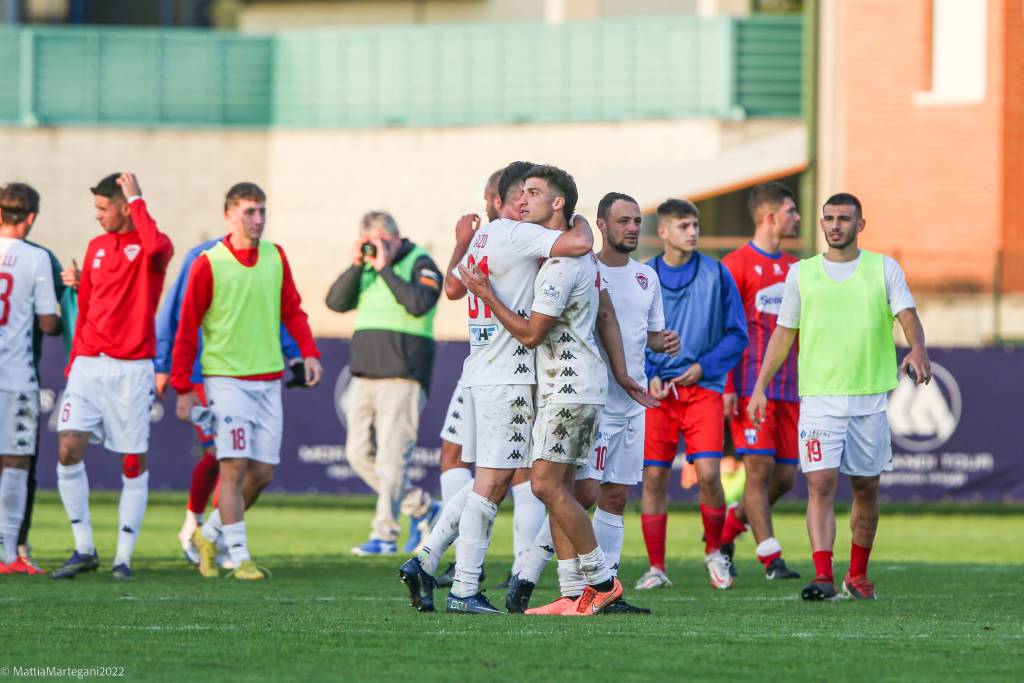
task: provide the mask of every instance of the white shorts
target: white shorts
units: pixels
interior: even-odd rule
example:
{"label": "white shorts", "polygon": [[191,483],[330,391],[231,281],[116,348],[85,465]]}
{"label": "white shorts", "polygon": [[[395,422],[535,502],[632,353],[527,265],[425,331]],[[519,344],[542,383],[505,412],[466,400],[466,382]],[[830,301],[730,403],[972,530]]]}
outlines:
{"label": "white shorts", "polygon": [[645,412],[628,417],[611,417],[603,413],[597,435],[586,467],[582,467],[577,474],[577,480],[592,479],[605,483],[611,483],[631,486],[642,482],[645,428]]}
{"label": "white shorts", "polygon": [[461,446],[463,445],[463,438],[464,422],[463,415],[465,408],[463,394],[463,388],[460,383],[456,387],[453,393],[446,413],[446,417],[439,437],[444,441]]}
{"label": "white shorts", "polygon": [[205,377],[204,384],[207,400],[214,419],[213,423],[217,459],[244,458],[271,465],[279,465],[283,426],[283,416],[280,380],[264,381],[243,380],[229,377]]}
{"label": "white shorts", "polygon": [[546,403],[538,409],[532,437],[531,464],[538,460],[543,460],[582,467],[587,465],[594,446],[600,416],[603,406],[596,404],[572,404]]}
{"label": "white shorts", "polygon": [[149,451],[150,413],[155,394],[153,361],[149,359],[125,360],[99,356],[95,357],[78,357],[74,360],[68,379],[58,417],[58,432],[71,431],[92,433],[92,443],[101,443],[109,450],[122,454],[143,454]]}
{"label": "white shorts", "polygon": [[528,467],[531,442],[531,431],[534,420],[533,385],[497,385],[465,387],[463,392],[464,422],[462,460],[467,463],[475,463],[479,467],[495,469],[514,469]]}
{"label": "white shorts", "polygon": [[850,417],[813,417],[801,413],[799,421],[800,459],[801,469],[804,473],[838,468],[845,475],[873,477],[893,469],[891,435],[886,412],[878,412],[873,414]]}
{"label": "white shorts", "polygon": [[21,391],[10,391],[0,390],[0,455],[34,456],[38,435],[39,389]]}

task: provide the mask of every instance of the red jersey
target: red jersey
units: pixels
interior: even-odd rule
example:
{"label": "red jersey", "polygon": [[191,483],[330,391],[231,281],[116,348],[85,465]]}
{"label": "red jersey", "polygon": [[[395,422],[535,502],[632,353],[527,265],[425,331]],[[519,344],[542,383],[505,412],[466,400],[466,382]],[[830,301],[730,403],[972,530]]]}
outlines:
{"label": "red jersey", "polygon": [[[790,268],[798,259],[784,252],[769,255],[751,242],[725,256],[722,262],[728,269],[736,282],[744,307],[747,320],[749,342],[738,364],[730,373],[727,381],[726,392],[748,397],[752,394],[769,340],[776,326],[785,287],[784,283]],[[765,391],[768,399],[799,402],[797,379],[797,345],[794,344],[785,361]]]}
{"label": "red jersey", "polygon": [[168,236],[161,232],[147,210],[145,201],[139,197],[128,205],[134,230],[123,234],[105,233],[92,239],[87,247],[78,290],[78,314],[68,367],[69,371],[76,356],[107,356],[128,361],[155,357],[155,316],[168,265],[173,255],[173,246]]}
{"label": "red jersey", "polygon": [[[193,391],[192,372],[197,353],[198,334],[203,318],[210,306],[214,295],[212,269],[208,258],[204,252],[196,258],[190,269],[178,327],[173,347],[170,384],[179,394]],[[281,247],[276,245],[282,262],[281,321],[298,346],[303,358],[312,357],[320,358],[305,312],[301,309],[301,298],[295,286],[289,264]],[[242,265],[252,267],[257,263],[259,248],[234,249],[229,238],[225,237],[222,242]],[[282,372],[236,377],[245,380],[272,380],[282,377]]]}

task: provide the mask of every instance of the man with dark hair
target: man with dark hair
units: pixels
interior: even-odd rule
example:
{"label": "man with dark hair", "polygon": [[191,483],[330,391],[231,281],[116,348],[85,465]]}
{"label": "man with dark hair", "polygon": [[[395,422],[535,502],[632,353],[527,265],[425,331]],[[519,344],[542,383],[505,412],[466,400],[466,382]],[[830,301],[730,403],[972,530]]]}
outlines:
{"label": "man with dark hair", "polygon": [[[219,480],[215,441],[215,435],[209,425],[193,423],[203,452],[193,468],[185,519],[177,537],[188,562],[198,565],[199,557],[192,540],[196,529],[203,524],[203,514]],[[178,274],[168,292],[156,319],[157,350],[155,362],[156,395],[162,398],[168,385],[171,368],[173,343],[179,326],[180,316],[191,266],[197,257],[220,242],[219,238],[206,241],[189,250],[185,255]],[[282,324],[281,329],[281,346],[284,357],[292,371],[292,377],[286,387],[305,386],[305,373],[299,348]],[[226,194],[224,206],[225,217],[242,199],[264,202],[266,194],[254,183],[238,183]],[[208,406],[203,385],[201,364],[198,356],[191,375],[197,402],[200,406]],[[223,568],[234,568],[224,552],[220,552],[218,562]],[[200,331],[197,356],[202,355],[202,336]],[[255,500],[255,495],[250,489],[249,503]]]}
{"label": "man with dark hair", "polygon": [[[891,437],[886,413],[888,392],[899,386],[899,370],[906,370],[910,382],[927,383],[932,376],[923,329],[901,268],[892,258],[858,248],[858,237],[866,225],[858,198],[842,192],[829,198],[822,210],[821,224],[828,250],[791,266],[787,277],[777,325],[771,337],[747,407],[748,418],[760,427],[770,415],[767,391],[772,379],[785,362],[800,330],[798,358],[800,407],[799,425],[800,463],[808,485],[807,524],[816,576],[800,593],[808,601],[831,600],[840,596],[834,584],[833,553],[836,532],[834,498],[840,474],[849,476],[853,495],[850,519],[852,536],[850,566],[842,584],[843,594],[856,599],[876,599],[875,588],[867,576],[868,563],[879,520],[878,486],[881,472],[892,469]],[[898,366],[892,321],[898,320],[912,349]]]}
{"label": "man with dark hair", "polygon": [[0,558],[0,574],[41,574],[41,570],[29,560],[19,556],[19,537],[29,509],[30,473],[37,447],[39,420],[39,386],[37,366],[33,357],[33,343],[26,344],[26,338],[31,340],[37,323],[43,334],[59,334],[61,327],[50,260],[45,250],[25,242],[39,211],[39,195],[33,188],[20,182],[0,186],[0,334],[0,498],[0,540],[3,544],[3,554]]}
{"label": "man with dark hair", "polygon": [[150,409],[154,395],[155,313],[174,246],[150,216],[134,173],[110,174],[92,189],[97,218],[105,234],[90,240],[79,281],[78,318],[69,362],[68,379],[58,418],[59,448],[58,487],[75,538],[75,551],[63,566],[53,572],[54,579],[72,578],[82,572],[99,568],[89,511],[89,488],[83,457],[91,436],[101,440],[107,449],[124,455],[117,550],[113,564],[114,579],[132,579],[130,562],[148,500],[148,476],[146,454],[149,445]]}
{"label": "man with dark hair", "polygon": [[694,464],[700,489],[700,508],[705,540],[705,562],[712,586],[722,589],[731,587],[730,563],[719,548],[727,508],[720,473],[724,434],[724,416],[721,396],[728,371],[735,365],[747,343],[746,322],[736,285],[728,271],[717,261],[696,251],[699,234],[699,211],[690,201],[671,199],[658,206],[658,235],[663,240],[664,252],[648,262],[660,279],[667,328],[680,333],[681,353],[672,356],[647,349],[646,371],[652,395],[662,401],[658,408],[647,410],[641,522],[651,568],[637,583],[638,590],[671,585],[665,573],[665,550],[668,478],[678,447],[680,433],[684,436],[687,461]]}
{"label": "man with dark hair", "polygon": [[[217,543],[223,535],[237,580],[263,580],[266,573],[254,563],[248,551],[245,513],[272,479],[274,467],[279,463],[283,423],[280,380],[285,366],[280,341],[282,323],[293,337],[302,353],[306,385],[315,386],[322,376],[319,354],[283,249],[262,237],[266,223],[265,194],[255,186],[247,183],[240,192],[229,192],[225,219],[229,234],[197,257],[190,269],[177,334],[173,344],[170,383],[177,393],[176,414],[182,420],[198,423],[203,412],[211,415],[209,431],[213,432],[221,484],[218,506],[193,535],[201,576],[212,578],[220,575],[216,565]],[[192,374],[197,356],[200,360],[209,409],[197,405]],[[203,345],[199,352],[200,327]]]}
{"label": "man with dark hair", "polygon": [[797,259],[781,250],[781,239],[797,235],[800,219],[793,193],[781,183],[773,182],[755,186],[750,192],[748,206],[755,228],[752,240],[742,247],[726,255],[723,261],[735,280],[745,308],[749,343],[736,367],[730,371],[723,396],[724,410],[730,424],[736,455],[744,460],[746,474],[744,494],[738,504],[729,507],[722,536],[722,551],[732,563],[735,538],[750,524],[757,545],[755,553],[769,580],[800,578],[799,574],[787,567],[782,557],[782,546],[774,536],[771,513],[773,503],[792,488],[798,463],[797,426],[800,408],[796,377],[796,348],[791,350],[782,370],[768,388],[769,401],[765,423],[759,429],[746,418],[746,410],[769,339],[776,326],[787,272]]}

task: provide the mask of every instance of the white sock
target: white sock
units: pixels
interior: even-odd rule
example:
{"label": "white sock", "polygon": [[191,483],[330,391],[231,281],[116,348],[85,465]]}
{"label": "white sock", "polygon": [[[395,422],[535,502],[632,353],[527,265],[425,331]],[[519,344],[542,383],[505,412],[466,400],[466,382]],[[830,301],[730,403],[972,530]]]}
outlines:
{"label": "white sock", "polygon": [[459,523],[460,547],[457,560],[455,577],[451,592],[454,597],[464,598],[472,596],[479,592],[479,579],[491,537],[498,507],[495,503],[476,493],[470,493]]}
{"label": "white sock", "polygon": [[452,545],[459,536],[459,523],[465,508],[467,499],[472,492],[473,480],[469,479],[460,490],[447,500],[418,557],[422,567],[428,574],[434,575],[447,548]]}
{"label": "white sock", "polygon": [[469,482],[473,479],[471,471],[467,468],[460,467],[451,469],[440,474],[440,481],[442,504],[445,505],[455,495]]}
{"label": "white sock", "polygon": [[624,539],[624,516],[609,513],[597,507],[593,519],[593,527],[598,544],[604,552],[607,563],[613,574],[617,576]]}
{"label": "white sock", "polygon": [[512,487],[514,505],[513,518],[513,545],[514,555],[513,574],[518,573],[527,554],[534,545],[534,541],[546,518],[546,509],[543,503],[533,494],[530,482],[525,482]]}
{"label": "white sock", "polygon": [[3,511],[0,515],[0,539],[4,545],[3,562],[9,564],[17,561],[18,538],[26,507],[28,484],[28,471],[20,468],[6,467],[0,476],[0,507]]}
{"label": "white sock", "polygon": [[763,541],[756,546],[755,552],[758,558],[764,558],[777,553],[781,553],[782,549],[781,545],[777,539],[773,537],[770,537]]}
{"label": "white sock", "polygon": [[545,568],[553,556],[555,551],[553,544],[549,518],[545,517],[529,550],[519,564],[518,573],[521,579],[536,584]]}
{"label": "white sock", "polygon": [[220,538],[224,530],[221,520],[219,509],[214,509],[201,528],[201,533],[208,541],[215,542]]}
{"label": "white sock", "polygon": [[116,552],[113,565],[125,564],[130,566],[131,558],[138,536],[144,516],[148,499],[148,490],[149,472],[147,471],[132,479],[122,475],[122,482],[123,486],[119,506],[118,539]]}
{"label": "white sock", "polygon": [[233,524],[224,525],[223,530],[224,538],[227,545],[230,557],[236,569],[238,568],[243,561],[251,559],[247,547],[247,542],[245,524],[244,520]]}
{"label": "white sock", "polygon": [[580,569],[580,564],[578,558],[573,558],[566,560],[558,559],[557,569],[560,591],[562,596],[575,598],[581,595],[586,585],[586,581],[583,573]]}
{"label": "white sock", "polygon": [[77,552],[84,554],[91,554],[95,552],[89,507],[89,486],[84,461],[75,465],[65,466],[58,464],[57,468],[58,482],[58,488],[63,505],[70,522]]}
{"label": "white sock", "polygon": [[588,553],[579,555],[580,568],[585,578],[588,585],[592,586],[600,584],[612,578],[613,574],[610,567],[607,562],[602,548],[598,545],[594,550]]}

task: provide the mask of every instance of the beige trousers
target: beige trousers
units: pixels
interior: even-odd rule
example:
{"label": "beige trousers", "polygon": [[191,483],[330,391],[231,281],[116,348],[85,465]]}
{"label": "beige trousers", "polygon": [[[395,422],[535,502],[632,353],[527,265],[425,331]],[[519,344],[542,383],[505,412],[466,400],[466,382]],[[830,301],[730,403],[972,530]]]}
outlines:
{"label": "beige trousers", "polygon": [[397,521],[398,514],[415,517],[425,515],[432,500],[429,494],[417,487],[411,487],[407,474],[417,436],[420,414],[426,400],[425,390],[417,381],[402,378],[372,379],[354,377],[346,392],[343,403],[347,424],[346,458],[359,477],[379,495],[370,538],[393,542],[398,538],[400,527]]}

